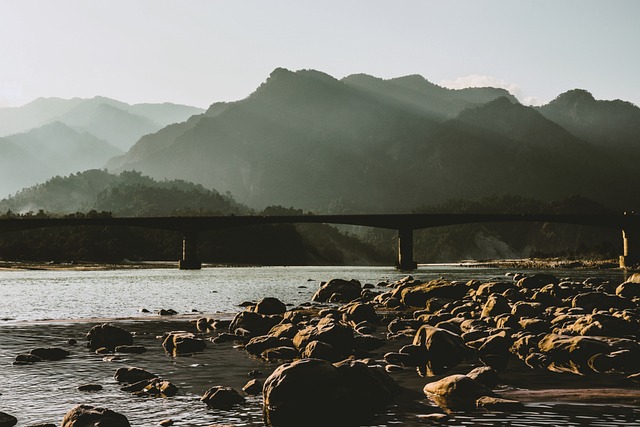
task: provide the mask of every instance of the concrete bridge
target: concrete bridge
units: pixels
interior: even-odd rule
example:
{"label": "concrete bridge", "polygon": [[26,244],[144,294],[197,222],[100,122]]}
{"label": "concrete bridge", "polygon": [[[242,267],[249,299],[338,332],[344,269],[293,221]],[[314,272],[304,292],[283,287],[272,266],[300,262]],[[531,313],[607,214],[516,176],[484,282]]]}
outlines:
{"label": "concrete bridge", "polygon": [[201,269],[201,263],[198,256],[198,234],[204,231],[228,228],[273,224],[288,224],[315,223],[353,225],[398,230],[398,247],[396,267],[402,270],[413,270],[418,266],[413,257],[413,230],[445,226],[474,223],[524,222],[543,223],[560,223],[610,228],[621,230],[623,243],[620,258],[620,267],[625,268],[640,262],[640,216],[633,214],[442,214],[379,214],[268,216],[206,216],[184,217],[104,217],[64,218],[24,217],[0,219],[0,232],[55,227],[78,226],[109,226],[140,227],[181,232],[183,236],[182,258],[179,262],[180,269]]}

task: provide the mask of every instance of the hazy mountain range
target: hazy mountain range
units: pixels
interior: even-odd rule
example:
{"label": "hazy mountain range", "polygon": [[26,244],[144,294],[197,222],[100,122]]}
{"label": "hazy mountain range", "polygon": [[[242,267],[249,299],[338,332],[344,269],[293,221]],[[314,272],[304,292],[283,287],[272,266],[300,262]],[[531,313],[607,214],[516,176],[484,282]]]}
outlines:
{"label": "hazy mountain range", "polygon": [[572,90],[539,108],[523,106],[504,89],[489,88],[447,89],[435,85],[418,75],[385,80],[360,73],[339,80],[319,71],[276,69],[253,94],[237,102],[213,104],[206,112],[142,137],[123,157],[109,164],[113,171],[136,169],[155,178],[179,178],[232,194],[237,201],[259,209],[268,205],[294,206],[319,212],[403,212],[455,198],[476,198],[497,194],[510,194],[550,200],[577,194],[610,204],[632,209],[637,203],[637,189],[628,183],[634,163],[640,159],[640,108],[624,101],[597,101],[585,90]]}
{"label": "hazy mountain range", "polygon": [[56,98],[40,98],[19,108],[0,108],[0,195],[6,195],[43,181],[56,175],[65,175],[94,168],[105,167],[109,159],[124,153],[143,135],[154,132],[170,124],[183,121],[192,115],[204,111],[198,108],[173,104],[140,104],[132,105],[102,97],[96,97],[91,99],[76,98],[68,100]]}
{"label": "hazy mountain range", "polygon": [[[103,163],[80,167],[80,149],[59,138],[43,138],[60,150],[56,157],[78,160],[74,171],[107,166],[111,172],[137,170],[156,179],[183,179],[223,193],[230,192],[236,201],[257,210],[274,204],[321,212],[408,212],[419,207],[436,205],[451,199],[475,199],[495,195],[509,194],[549,201],[577,194],[617,208],[638,209],[638,189],[633,185],[634,167],[640,156],[640,108],[626,101],[596,101],[588,91],[575,89],[559,95],[555,100],[541,107],[525,107],[504,89],[490,88],[446,89],[415,75],[386,80],[360,73],[339,79],[315,70],[290,71],[279,67],[247,98],[234,102],[212,104],[207,111],[169,104],[132,106],[103,98],[88,100],[38,100],[20,109],[0,109],[0,131],[53,120],[45,105],[64,105],[51,128],[57,132],[75,132]],[[37,156],[18,140],[42,138],[46,131],[34,131],[1,139],[3,181],[15,185],[11,179],[24,170],[20,162],[31,160],[37,183],[58,172],[52,172],[53,156]],[[126,148],[117,135],[135,136],[137,142],[121,156],[109,150]],[[19,118],[8,124],[7,113]]]}

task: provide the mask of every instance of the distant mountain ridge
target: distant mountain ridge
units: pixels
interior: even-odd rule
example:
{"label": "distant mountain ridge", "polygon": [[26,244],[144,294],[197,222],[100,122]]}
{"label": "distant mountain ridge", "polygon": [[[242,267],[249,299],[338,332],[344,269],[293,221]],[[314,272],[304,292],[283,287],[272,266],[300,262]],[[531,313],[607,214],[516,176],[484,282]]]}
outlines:
{"label": "distant mountain ridge", "polygon": [[[123,157],[110,164],[114,171],[138,170],[157,179],[179,178],[232,194],[238,201],[256,209],[275,204],[323,212],[407,212],[421,206],[440,203],[453,198],[478,198],[498,194],[511,194],[548,200],[578,194],[609,204],[628,207],[636,204],[638,189],[626,188],[623,194],[619,188],[631,175],[630,165],[639,158],[638,107],[622,101],[594,101],[598,108],[573,108],[577,104],[559,102],[573,94],[564,94],[545,107],[525,107],[504,89],[476,88],[457,90],[442,88],[417,75],[385,80],[362,74],[348,76],[340,80],[316,70],[290,71],[279,67],[249,97],[232,103],[214,104],[206,112],[141,138]],[[618,144],[615,150],[604,140],[605,136]],[[593,128],[604,127],[606,132],[593,132]]]}
{"label": "distant mountain ridge", "polygon": [[123,151],[127,150],[143,135],[154,132],[170,124],[183,121],[192,115],[204,112],[200,108],[170,103],[154,104],[129,104],[105,97],[97,96],[89,99],[79,98],[68,99],[54,98],[40,98],[20,107],[10,107],[0,108],[0,137],[26,132],[53,122],[61,122],[80,132],[86,131],[108,142]]}
{"label": "distant mountain ridge", "polygon": [[103,140],[87,132],[79,132],[60,122],[53,122],[25,133],[16,134],[0,138],[0,195],[13,193],[19,189],[31,186],[44,181],[56,175],[66,175],[84,170],[104,167],[105,163],[111,158],[121,153],[120,150]]}

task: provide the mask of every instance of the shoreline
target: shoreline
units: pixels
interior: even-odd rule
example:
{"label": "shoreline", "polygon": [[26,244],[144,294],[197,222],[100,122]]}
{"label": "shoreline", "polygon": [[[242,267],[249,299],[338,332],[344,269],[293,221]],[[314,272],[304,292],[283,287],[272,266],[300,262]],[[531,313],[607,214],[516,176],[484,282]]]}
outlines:
{"label": "shoreline", "polygon": [[[613,259],[601,260],[550,258],[525,258],[519,259],[462,260],[455,262],[418,264],[418,268],[433,266],[450,266],[470,268],[488,268],[521,269],[525,270],[564,269],[624,270],[619,267],[618,261]],[[0,260],[0,271],[44,270],[51,271],[97,271],[120,270],[163,269],[178,269],[178,261],[127,261],[115,263],[82,261],[74,262],[11,261],[6,260]],[[275,267],[270,265],[203,263],[202,268],[265,267]],[[627,268],[627,271],[639,270]],[[313,267],[312,264],[305,267]]]}

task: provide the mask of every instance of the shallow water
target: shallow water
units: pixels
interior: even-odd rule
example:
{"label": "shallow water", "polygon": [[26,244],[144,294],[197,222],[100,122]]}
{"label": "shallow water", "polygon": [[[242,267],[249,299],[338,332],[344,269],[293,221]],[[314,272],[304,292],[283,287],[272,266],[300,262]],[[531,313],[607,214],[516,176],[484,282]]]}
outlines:
{"label": "shallow water", "polygon": [[[172,419],[176,426],[205,426],[218,425],[263,426],[261,397],[248,397],[245,405],[229,411],[208,409],[199,399],[204,391],[215,385],[229,386],[239,390],[249,379],[248,372],[257,368],[264,372],[263,380],[276,366],[251,357],[231,343],[218,344],[210,343],[204,351],[189,357],[172,358],[162,350],[159,335],[171,330],[195,328],[186,320],[148,314],[144,320],[119,320],[118,324],[135,334],[135,344],[147,347],[149,352],[137,355],[121,355],[122,361],[107,362],[84,346],[86,332],[102,318],[128,318],[140,316],[139,308],[144,307],[152,311],[169,307],[183,314],[196,309],[214,317],[229,318],[241,302],[273,295],[286,303],[297,304],[309,301],[320,282],[334,277],[355,278],[366,284],[399,279],[407,274],[386,268],[296,268],[274,267],[270,268],[214,268],[197,271],[183,271],[166,269],[99,271],[0,271],[0,317],[14,319],[0,323],[0,409],[19,418],[18,427],[47,422],[59,425],[64,413],[80,403],[106,407],[125,414],[133,426],[156,426],[161,420]],[[511,414],[493,413],[451,414],[446,426],[640,426],[640,402],[634,400],[584,404],[537,397],[534,402],[525,401],[525,410]],[[133,396],[123,391],[113,377],[116,370],[124,366],[142,367],[174,383],[181,391],[176,397],[165,399],[147,399]],[[422,426],[433,424],[420,416],[439,410],[424,397],[401,406],[391,406],[373,420],[369,426]],[[503,270],[458,268],[439,266],[417,270],[413,277],[428,279],[442,276],[452,280],[506,278]],[[513,373],[504,376],[512,387],[539,389],[572,386],[565,376],[514,373],[522,368],[517,366]],[[35,347],[62,347],[71,351],[71,356],[61,361],[43,362],[28,366],[12,366],[16,355]],[[581,279],[592,276],[608,276],[613,280],[623,281],[623,273],[618,271],[576,271],[554,271],[557,276]],[[420,378],[413,370],[394,374],[400,383],[418,393],[430,379]],[[80,392],[75,388],[86,383],[101,384],[104,390],[97,392]],[[405,344],[390,342],[376,357]],[[73,347],[66,343],[71,337],[79,343]],[[38,319],[68,319],[72,321],[38,321]],[[470,367],[461,365],[460,372],[468,371]],[[187,316],[195,320],[200,314],[194,313]],[[202,337],[216,336],[212,332]]]}

